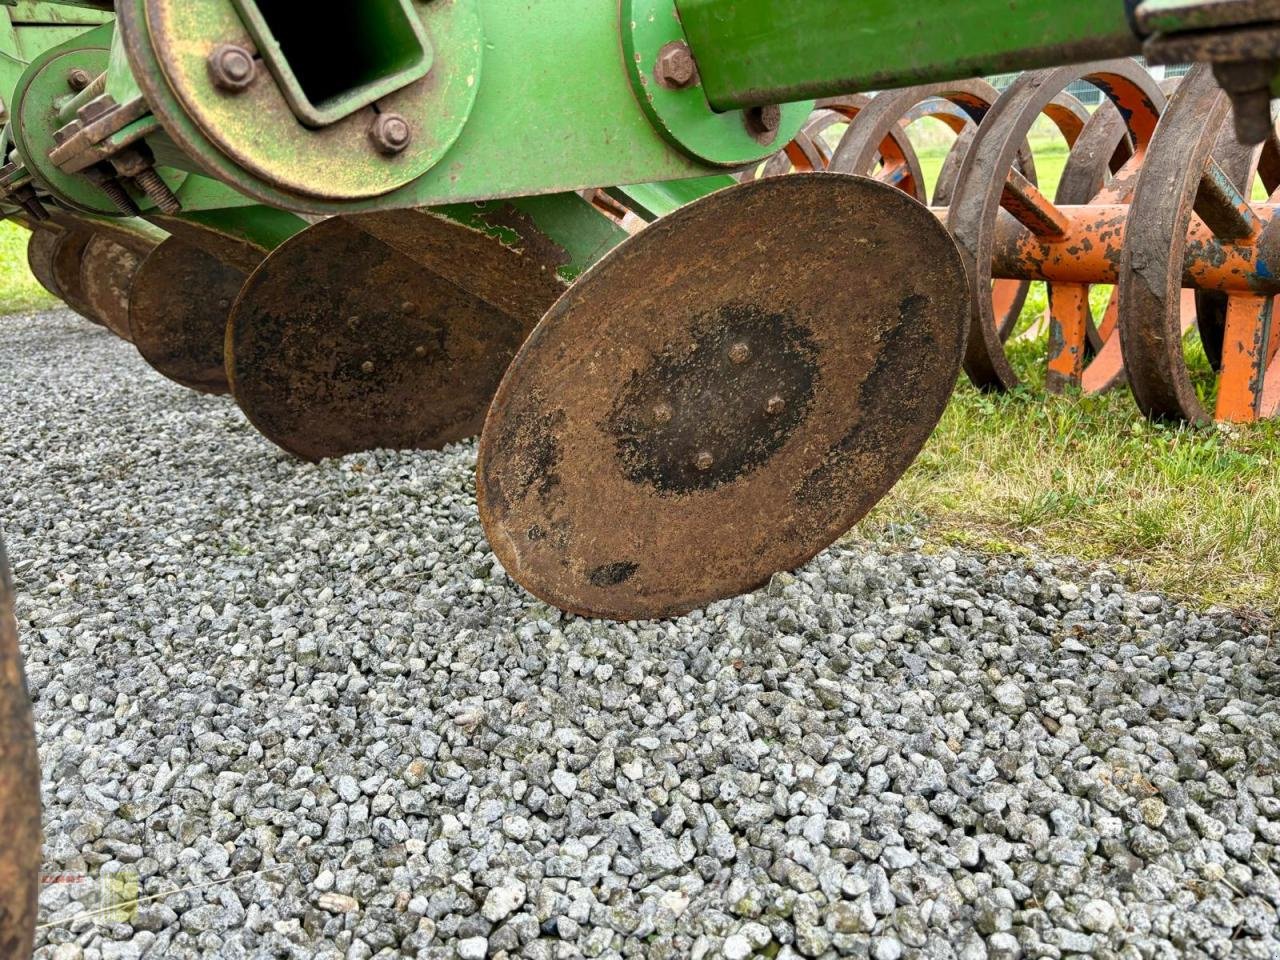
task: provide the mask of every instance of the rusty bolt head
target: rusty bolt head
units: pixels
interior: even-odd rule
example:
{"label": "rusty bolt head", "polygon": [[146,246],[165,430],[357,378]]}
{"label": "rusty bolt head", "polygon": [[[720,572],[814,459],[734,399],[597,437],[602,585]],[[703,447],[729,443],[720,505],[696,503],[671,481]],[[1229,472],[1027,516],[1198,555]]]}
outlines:
{"label": "rusty bolt head", "polygon": [[704,450],[699,452],[695,458],[694,463],[695,467],[700,471],[704,472],[711,469],[714,464],[714,458],[710,452]]}
{"label": "rusty bolt head", "polygon": [[251,86],[256,77],[257,65],[252,53],[243,47],[233,44],[221,44],[209,55],[207,63],[210,76],[214,85],[221,90],[232,93],[239,93]]}
{"label": "rusty bolt head", "polygon": [[751,351],[749,346],[744,342],[737,342],[732,344],[729,350],[729,359],[736,365],[741,365],[747,363],[751,356]]}
{"label": "rusty bolt head", "polygon": [[379,152],[387,156],[393,156],[402,152],[409,146],[412,140],[412,131],[407,120],[401,115],[394,113],[383,113],[378,115],[369,131],[370,138]]}
{"label": "rusty bolt head", "polygon": [[682,90],[693,86],[698,80],[697,66],[689,47],[682,41],[673,41],[660,49],[656,62],[654,72],[655,79],[664,88],[675,90]]}
{"label": "rusty bolt head", "polygon": [[668,402],[660,402],[653,407],[653,417],[656,423],[661,424],[669,423],[673,419],[674,413],[673,407]]}
{"label": "rusty bolt head", "polygon": [[90,72],[82,68],[72,68],[67,75],[67,82],[70,89],[74,92],[80,92],[90,85],[93,81],[94,77]]}
{"label": "rusty bolt head", "polygon": [[775,416],[781,413],[785,409],[786,403],[784,399],[778,395],[774,395],[767,400],[766,405],[766,410],[769,415]]}
{"label": "rusty bolt head", "polygon": [[751,136],[763,145],[768,145],[776,139],[781,122],[781,108],[775,104],[766,106],[749,108],[743,114],[744,125]]}

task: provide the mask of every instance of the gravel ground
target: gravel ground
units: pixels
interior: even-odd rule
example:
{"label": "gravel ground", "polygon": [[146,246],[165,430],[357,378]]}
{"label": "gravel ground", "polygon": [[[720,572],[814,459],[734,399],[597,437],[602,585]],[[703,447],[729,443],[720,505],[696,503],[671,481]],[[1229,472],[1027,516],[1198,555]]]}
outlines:
{"label": "gravel ground", "polygon": [[1,511],[16,569],[44,769],[48,871],[59,878],[138,877],[145,903],[116,917],[74,917],[97,906],[100,881],[48,884],[39,957],[710,957],[1162,957],[1280,957],[1280,671],[1268,624],[1197,612],[1068,565],[850,543],[755,594],[674,622],[620,626],[568,618],[520,593],[487,551],[472,501],[473,445],[434,455],[371,455],[315,467],[294,462],[254,435],[230,401],[200,397],[163,382],[110,336],[62,313],[7,322],[0,380]]}

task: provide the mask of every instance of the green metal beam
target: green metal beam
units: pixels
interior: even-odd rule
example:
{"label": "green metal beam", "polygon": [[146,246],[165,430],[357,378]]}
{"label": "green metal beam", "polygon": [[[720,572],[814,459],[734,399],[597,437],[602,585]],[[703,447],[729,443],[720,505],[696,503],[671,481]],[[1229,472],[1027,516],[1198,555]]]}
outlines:
{"label": "green metal beam", "polygon": [[686,35],[696,60],[707,100],[717,111],[925,83],[993,73],[1140,54],[1142,44],[1131,28],[1122,0],[857,0],[675,0]]}

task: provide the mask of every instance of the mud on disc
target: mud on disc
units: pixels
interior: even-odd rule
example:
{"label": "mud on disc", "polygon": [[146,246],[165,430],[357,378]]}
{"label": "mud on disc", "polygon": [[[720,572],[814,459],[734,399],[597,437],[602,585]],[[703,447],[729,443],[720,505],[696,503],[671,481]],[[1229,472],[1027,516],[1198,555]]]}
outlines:
{"label": "mud on disc", "polygon": [[108,232],[104,230],[94,232],[84,248],[80,276],[81,291],[96,316],[101,317],[105,325],[123,339],[132,341],[129,314],[129,296],[134,276],[154,245],[148,238],[132,236],[121,231]]}
{"label": "mud on disc", "polygon": [[[563,290],[555,272],[535,256],[521,254],[482,234],[423,211],[400,212],[331,218],[306,229],[277,248],[251,276],[234,307],[227,332],[227,362],[233,395],[251,422],[271,441],[305,459],[318,460],[371,449],[434,449],[476,434],[505,367],[544,311]],[[371,235],[370,229],[404,242],[401,249]],[[403,249],[423,251],[411,258]]]}
{"label": "mud on disc", "polygon": [[887,493],[918,453],[940,418],[957,378],[966,333],[969,290],[954,242],[928,209],[894,188],[859,177],[812,174],[755,181],[713,194],[650,226],[602,259],[552,308],[514,360],[494,400],[481,442],[477,484],[481,515],[493,550],[511,577],[537,596],[568,611],[623,620],[673,615],[763,585],[773,573],[801,565],[844,533]]}
{"label": "mud on disc", "polygon": [[171,236],[157,247],[142,264],[134,278],[129,301],[130,325],[134,343],[145,360],[161,374],[188,388],[211,394],[224,394],[230,391],[224,360],[226,329],[231,308],[248,274],[189,243]]}

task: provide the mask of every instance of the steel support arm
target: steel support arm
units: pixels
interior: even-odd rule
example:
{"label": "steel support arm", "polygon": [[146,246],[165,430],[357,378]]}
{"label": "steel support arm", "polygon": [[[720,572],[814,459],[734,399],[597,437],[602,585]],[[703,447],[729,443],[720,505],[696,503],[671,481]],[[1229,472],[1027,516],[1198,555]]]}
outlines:
{"label": "steel support arm", "polygon": [[1140,54],[1142,45],[1132,26],[1123,0],[769,0],[675,0],[710,105],[720,111],[861,91],[898,87],[972,76]]}

